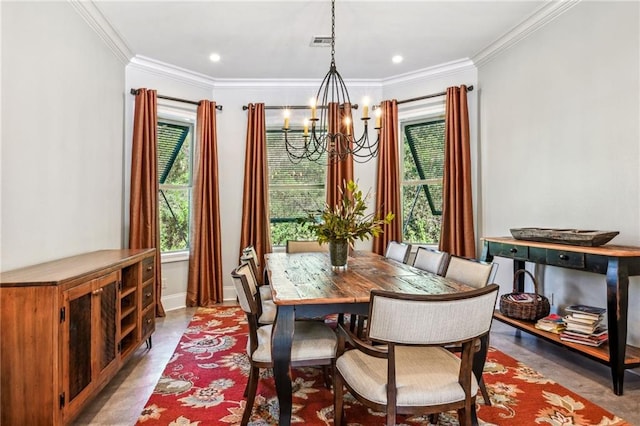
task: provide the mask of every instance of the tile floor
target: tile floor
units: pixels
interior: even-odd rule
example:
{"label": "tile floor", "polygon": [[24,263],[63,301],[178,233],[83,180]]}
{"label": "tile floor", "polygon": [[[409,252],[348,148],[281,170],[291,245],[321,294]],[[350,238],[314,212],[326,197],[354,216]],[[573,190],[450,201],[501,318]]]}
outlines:
{"label": "tile floor", "polygon": [[[625,377],[624,396],[616,396],[611,389],[610,371],[607,367],[560,347],[548,343],[524,333],[518,336],[512,328],[495,320],[491,336],[491,345],[521,361],[548,377],[552,378],[564,386],[625,419],[633,425],[640,426],[640,368],[627,372]],[[79,425],[129,426],[134,425],[138,417],[182,335],[196,308],[187,308],[168,312],[165,318],[158,319],[153,339],[153,347],[148,353],[143,345],[118,374],[72,424]]]}

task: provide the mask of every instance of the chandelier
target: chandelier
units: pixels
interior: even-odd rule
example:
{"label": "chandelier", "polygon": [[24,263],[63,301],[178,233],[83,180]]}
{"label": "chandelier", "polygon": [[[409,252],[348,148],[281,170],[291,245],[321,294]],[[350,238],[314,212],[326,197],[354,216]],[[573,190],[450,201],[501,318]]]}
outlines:
{"label": "chandelier", "polygon": [[297,163],[304,159],[312,161],[319,161],[325,153],[328,161],[332,163],[340,161],[352,156],[355,162],[365,162],[377,156],[381,125],[381,108],[376,109],[376,121],[375,128],[377,132],[376,141],[370,141],[368,135],[368,126],[369,116],[368,105],[364,104],[361,119],[364,124],[364,132],[358,139],[352,135],[351,111],[352,105],[347,88],[335,65],[335,0],[332,0],[331,14],[332,18],[331,37],[331,60],[330,67],[321,84],[315,97],[311,101],[311,118],[304,120],[302,139],[296,138],[289,138],[289,116],[286,110],[283,129],[286,149],[289,158],[293,163]]}

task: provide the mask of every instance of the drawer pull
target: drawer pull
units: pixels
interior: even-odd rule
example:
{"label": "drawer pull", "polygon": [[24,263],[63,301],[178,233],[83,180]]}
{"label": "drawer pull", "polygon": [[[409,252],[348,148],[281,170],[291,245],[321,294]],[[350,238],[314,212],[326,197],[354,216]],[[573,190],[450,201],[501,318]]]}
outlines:
{"label": "drawer pull", "polygon": [[102,288],[101,288],[94,290],[92,293],[92,294],[97,295],[103,292],[105,290]]}
{"label": "drawer pull", "polygon": [[560,254],[559,256],[560,260],[566,261],[569,260],[569,256],[565,254]]}
{"label": "drawer pull", "polygon": [[151,319],[147,319],[146,323],[149,324],[153,321]]}
{"label": "drawer pull", "polygon": [[512,253],[517,253],[518,249],[517,251],[517,248],[511,248],[508,250]]}
{"label": "drawer pull", "polygon": [[151,297],[152,295],[152,293],[150,292],[146,293],[145,292],[145,297]]}
{"label": "drawer pull", "polygon": [[153,268],[153,266],[151,265],[146,268],[147,271],[151,271]]}

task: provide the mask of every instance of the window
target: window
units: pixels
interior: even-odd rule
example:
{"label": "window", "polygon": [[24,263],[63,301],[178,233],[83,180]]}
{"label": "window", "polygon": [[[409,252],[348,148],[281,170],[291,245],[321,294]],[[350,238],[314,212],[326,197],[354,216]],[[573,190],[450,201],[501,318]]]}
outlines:
{"label": "window", "polygon": [[445,122],[441,119],[434,119],[402,124],[403,140],[403,155],[402,178],[403,242],[434,244],[439,242],[441,224],[444,157],[444,142]]}
{"label": "window", "polygon": [[[290,161],[286,151],[283,130],[267,130],[267,147],[269,178],[269,204],[272,243],[276,246],[285,246],[287,240],[296,239],[311,239],[315,237],[305,227],[298,223],[298,219],[306,216],[306,211],[322,209],[325,201],[326,162],[323,158],[318,161],[303,160],[295,164]],[[287,137],[291,140],[303,141],[302,130],[289,130]]]}
{"label": "window", "polygon": [[189,250],[190,214],[192,179],[193,124],[163,118],[159,118],[157,132],[158,150],[159,207],[161,246],[161,253]]}

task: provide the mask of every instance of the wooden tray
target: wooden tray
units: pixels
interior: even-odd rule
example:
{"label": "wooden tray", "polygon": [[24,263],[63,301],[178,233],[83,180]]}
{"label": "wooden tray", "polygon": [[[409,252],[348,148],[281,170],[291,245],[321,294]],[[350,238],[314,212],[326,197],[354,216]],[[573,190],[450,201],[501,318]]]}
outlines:
{"label": "wooden tray", "polygon": [[620,233],[617,231],[606,231],[588,230],[566,229],[542,228],[532,228],[514,228],[510,229],[512,236],[516,239],[534,241],[558,243],[581,246],[591,246],[593,247],[602,245],[608,242]]}

